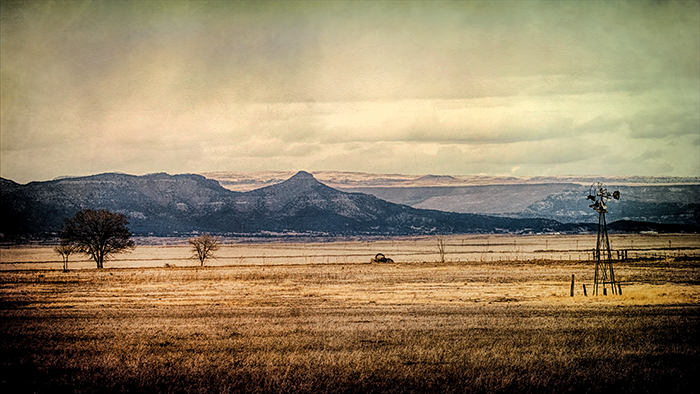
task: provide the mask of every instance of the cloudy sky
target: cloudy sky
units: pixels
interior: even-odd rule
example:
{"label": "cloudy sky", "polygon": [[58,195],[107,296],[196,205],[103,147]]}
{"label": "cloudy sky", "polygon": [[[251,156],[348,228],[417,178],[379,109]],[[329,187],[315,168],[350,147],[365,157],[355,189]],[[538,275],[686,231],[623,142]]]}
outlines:
{"label": "cloudy sky", "polygon": [[2,2],[1,15],[1,176],[22,183],[64,176],[116,171],[125,173],[292,170],[326,170],[416,174],[571,175],[655,175],[700,176],[700,7],[698,2],[574,2],[570,1],[524,2],[357,2],[51,1]]}

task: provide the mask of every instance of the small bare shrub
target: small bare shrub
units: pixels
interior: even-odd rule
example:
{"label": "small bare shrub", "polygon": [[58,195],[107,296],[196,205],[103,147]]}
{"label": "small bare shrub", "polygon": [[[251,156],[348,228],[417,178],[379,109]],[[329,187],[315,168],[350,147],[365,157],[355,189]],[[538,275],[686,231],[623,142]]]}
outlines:
{"label": "small bare shrub", "polygon": [[443,235],[436,235],[436,240],[439,254],[440,254],[441,263],[445,263],[445,236]]}
{"label": "small bare shrub", "polygon": [[63,271],[66,272],[68,271],[68,260],[70,255],[77,251],[77,249],[75,245],[64,243],[62,243],[53,249],[62,257],[63,261]]}
{"label": "small bare shrub", "polygon": [[190,238],[188,241],[191,246],[196,258],[200,261],[200,266],[204,266],[205,260],[213,257],[213,253],[220,248],[220,238],[211,235],[207,233],[197,237]]}

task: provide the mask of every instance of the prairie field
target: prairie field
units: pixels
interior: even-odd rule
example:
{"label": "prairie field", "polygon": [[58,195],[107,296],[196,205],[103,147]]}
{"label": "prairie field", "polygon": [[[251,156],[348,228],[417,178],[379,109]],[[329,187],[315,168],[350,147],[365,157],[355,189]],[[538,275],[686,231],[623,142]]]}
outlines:
{"label": "prairie field", "polygon": [[[271,241],[263,242],[259,239],[223,239],[223,247],[206,264],[210,266],[252,265],[333,264],[367,263],[377,253],[382,253],[396,261],[407,263],[440,261],[435,237],[425,236],[421,237],[352,239],[348,240],[320,240],[316,242],[277,242]],[[596,234],[576,235],[541,235],[521,236],[488,234],[490,235],[453,235],[444,237],[446,260],[457,262],[482,262],[552,260],[580,261],[592,259],[596,244]],[[616,258],[616,251],[627,251],[628,258],[636,259],[684,257],[691,256],[700,257],[700,234],[662,234],[650,235],[628,234],[612,234],[609,239]],[[105,263],[105,267],[120,268],[177,266],[182,267],[198,265],[185,238],[137,238],[135,251],[116,255]],[[37,244],[33,245],[10,245],[0,246],[0,270],[45,269],[57,269],[62,267],[62,261],[51,245]],[[73,269],[94,268],[96,264],[83,255],[70,255],[69,267]]]}
{"label": "prairie field", "polygon": [[[116,392],[277,393],[518,393],[547,392],[582,393],[697,393],[694,376],[700,373],[700,264],[697,235],[613,236],[612,245],[641,254],[615,262],[616,277],[622,282],[622,295],[591,295],[594,265],[586,256],[596,236],[535,236],[531,237],[449,236],[443,263],[431,238],[417,238],[288,244],[276,243],[227,243],[205,267],[196,266],[184,244],[154,240],[112,260],[99,271],[87,259],[71,257],[70,272],[61,272],[62,263],[48,246],[13,246],[0,249],[0,390],[4,393]],[[396,263],[369,263],[369,259],[381,251]]]}

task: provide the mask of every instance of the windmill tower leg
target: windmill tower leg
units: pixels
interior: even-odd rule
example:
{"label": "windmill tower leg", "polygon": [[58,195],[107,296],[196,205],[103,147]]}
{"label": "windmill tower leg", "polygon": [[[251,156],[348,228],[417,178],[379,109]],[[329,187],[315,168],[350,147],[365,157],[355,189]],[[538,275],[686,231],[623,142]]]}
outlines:
{"label": "windmill tower leg", "polygon": [[605,267],[606,275],[604,275],[608,277],[608,282],[611,286],[613,294],[618,294],[618,288],[617,288],[614,274],[612,254],[609,239],[606,220],[603,213],[603,227],[605,243],[607,253]]}
{"label": "windmill tower leg", "polygon": [[599,218],[597,238],[596,248],[595,255],[595,271],[594,282],[593,295],[598,295],[598,286],[600,281],[601,273],[601,240],[602,236],[601,231],[602,217],[603,213],[599,213]]}
{"label": "windmill tower leg", "polygon": [[602,285],[603,290],[603,294],[607,294],[607,285],[609,284],[613,294],[618,294],[618,290],[615,279],[612,259],[612,255],[607,228],[605,215],[602,211],[599,215],[599,219],[598,234],[596,248],[596,262],[594,282],[594,295],[598,295],[598,291],[599,285]]}

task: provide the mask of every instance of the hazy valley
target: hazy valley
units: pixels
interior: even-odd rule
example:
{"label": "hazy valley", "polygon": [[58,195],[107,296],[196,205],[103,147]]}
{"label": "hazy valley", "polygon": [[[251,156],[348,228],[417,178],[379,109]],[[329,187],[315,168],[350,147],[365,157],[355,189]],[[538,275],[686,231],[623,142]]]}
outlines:
{"label": "hazy valley", "polygon": [[[563,176],[512,177],[502,176],[462,176],[383,174],[320,171],[313,174],[319,181],[338,190],[371,194],[384,200],[417,208],[462,213],[484,214],[520,218],[546,218],[566,223],[597,222],[597,213],[589,207],[586,199],[591,185],[600,182],[621,192],[622,200],[613,202],[608,216],[609,221],[622,220],[696,225],[700,223],[700,177],[675,177],[633,176],[629,177]],[[294,172],[262,172],[250,173],[228,172],[212,172],[202,174],[216,180],[225,188],[236,191],[246,191],[278,183],[291,176]]]}

